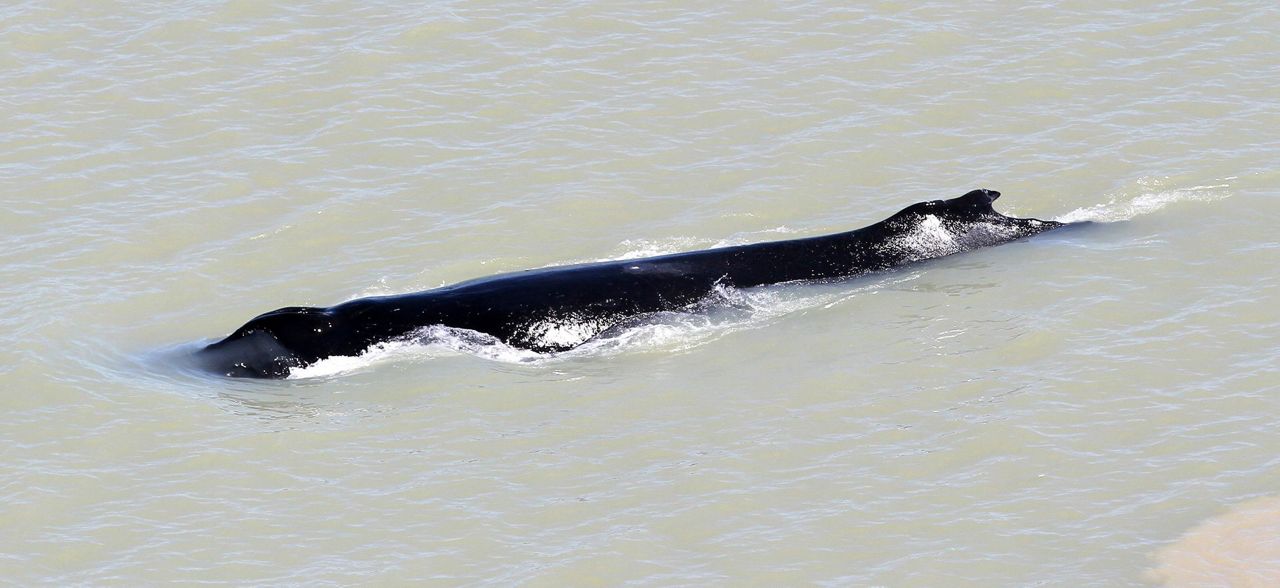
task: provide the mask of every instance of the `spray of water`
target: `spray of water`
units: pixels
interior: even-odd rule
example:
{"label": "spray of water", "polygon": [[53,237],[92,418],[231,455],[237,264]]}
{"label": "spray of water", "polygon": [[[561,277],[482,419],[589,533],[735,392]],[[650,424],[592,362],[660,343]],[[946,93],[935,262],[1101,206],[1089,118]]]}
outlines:
{"label": "spray of water", "polygon": [[1107,203],[1079,208],[1053,219],[1062,222],[1075,222],[1086,221],[1109,222],[1125,221],[1160,210],[1172,204],[1182,202],[1206,202],[1224,199],[1231,195],[1229,181],[1236,178],[1227,178],[1223,183],[1176,188],[1169,186],[1169,180],[1160,178],[1144,178],[1138,181],[1139,189],[1134,193],[1126,191],[1113,195]]}
{"label": "spray of water", "polygon": [[559,353],[545,354],[511,346],[489,335],[469,330],[436,325],[425,328],[409,338],[375,345],[359,356],[327,358],[307,367],[291,370],[290,379],[326,377],[363,370],[377,364],[404,361],[418,361],[460,355],[467,355],[501,363],[528,365],[552,364],[582,358],[651,351],[680,352],[699,347],[741,330],[761,327],[782,316],[810,309],[829,307],[865,292],[914,279],[916,274],[886,276],[855,286],[848,284],[786,284],[746,289],[720,286],[706,299],[683,312],[663,312],[642,316],[612,327],[592,337],[573,349]]}

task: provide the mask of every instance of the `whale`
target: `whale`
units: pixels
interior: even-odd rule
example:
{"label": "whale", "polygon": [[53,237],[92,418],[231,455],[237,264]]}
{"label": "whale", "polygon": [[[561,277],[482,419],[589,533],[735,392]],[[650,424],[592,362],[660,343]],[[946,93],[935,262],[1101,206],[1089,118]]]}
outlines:
{"label": "whale", "polygon": [[980,188],[955,198],[914,203],[880,222],[855,230],[827,235],[722,247],[642,258],[558,266],[490,276],[414,293],[358,298],[327,307],[285,307],[258,315],[225,337],[195,351],[200,367],[228,377],[285,378],[293,371],[334,356],[358,356],[379,344],[419,337],[430,327],[444,327],[473,332],[513,347],[541,353],[555,353],[571,349],[614,328],[660,312],[694,312],[720,288],[747,288],[781,283],[837,281],[988,246],[999,245],[1065,226],[1057,221],[1005,216],[992,208],[998,192]]}

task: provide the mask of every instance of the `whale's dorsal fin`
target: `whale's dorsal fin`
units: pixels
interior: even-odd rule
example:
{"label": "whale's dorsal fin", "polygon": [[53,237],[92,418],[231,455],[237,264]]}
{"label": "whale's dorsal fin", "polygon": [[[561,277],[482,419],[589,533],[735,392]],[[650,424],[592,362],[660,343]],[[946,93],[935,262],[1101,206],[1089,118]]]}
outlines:
{"label": "whale's dorsal fin", "polygon": [[1000,192],[987,189],[978,189],[969,192],[959,197],[946,201],[947,209],[958,211],[962,210],[983,213],[995,212],[991,204],[1000,196]]}

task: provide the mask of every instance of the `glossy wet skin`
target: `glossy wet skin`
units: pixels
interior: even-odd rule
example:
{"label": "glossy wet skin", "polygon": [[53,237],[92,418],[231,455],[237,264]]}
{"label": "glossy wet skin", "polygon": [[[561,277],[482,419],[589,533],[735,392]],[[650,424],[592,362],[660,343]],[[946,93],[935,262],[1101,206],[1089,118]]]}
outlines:
{"label": "glossy wet skin", "polygon": [[[1003,243],[1062,226],[1057,222],[1005,217],[990,206],[1000,193],[977,189],[957,198],[916,203],[883,221],[858,230],[824,236],[713,249],[646,258],[549,268],[488,277],[419,293],[359,299],[327,308],[289,307],[255,317],[225,339],[208,346],[196,355],[206,368],[231,377],[285,378],[292,368],[306,366],[328,357],[357,355],[377,343],[408,337],[428,326],[441,325],[488,334],[510,345],[540,352],[564,351],[623,321],[654,312],[683,310],[707,297],[720,285],[742,288],[793,281],[839,279],[966,250]],[[547,338],[548,325],[572,323],[582,336],[573,340]]]}

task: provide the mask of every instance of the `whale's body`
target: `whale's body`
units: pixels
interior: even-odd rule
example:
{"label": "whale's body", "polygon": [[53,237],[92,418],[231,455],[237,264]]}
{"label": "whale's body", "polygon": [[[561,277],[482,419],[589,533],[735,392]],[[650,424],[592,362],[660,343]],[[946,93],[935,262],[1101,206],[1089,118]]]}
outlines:
{"label": "whale's body", "polygon": [[[425,328],[438,325],[488,334],[512,346],[542,352],[564,351],[624,321],[650,313],[685,309],[707,298],[720,285],[742,288],[787,282],[839,279],[986,246],[996,245],[1062,226],[1059,222],[1003,216],[991,207],[999,192],[978,189],[958,198],[916,203],[883,221],[858,230],[824,236],[719,248],[645,258],[556,267],[493,276],[417,293],[356,299],[327,308],[289,307],[259,315],[225,338],[196,353],[205,367],[227,376],[283,378],[294,368],[307,366],[327,357],[359,355],[374,344],[413,336]],[[572,325],[573,337],[563,338],[564,325]]]}

